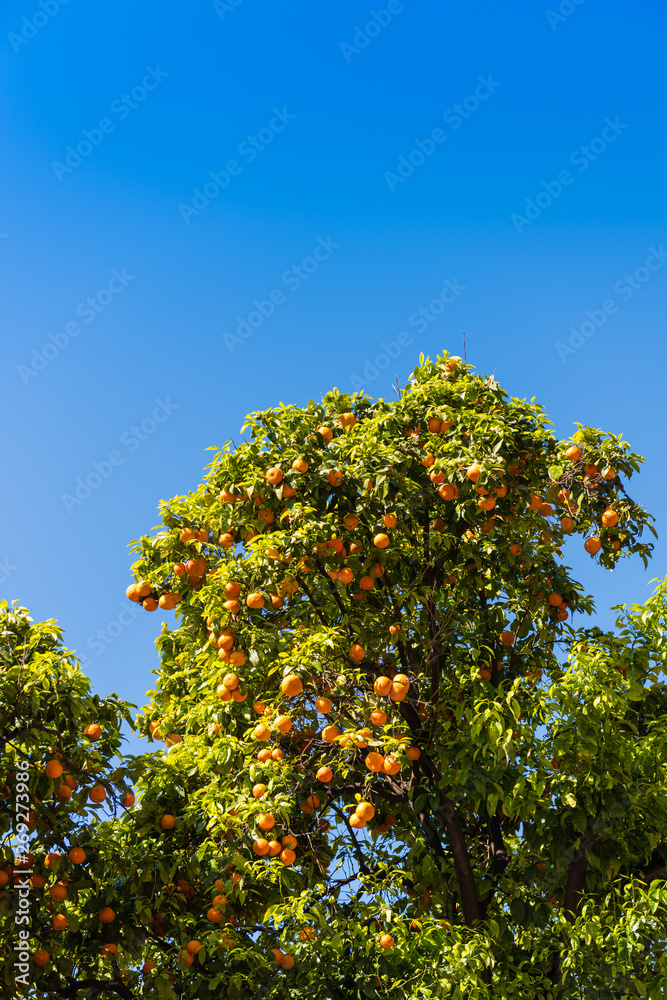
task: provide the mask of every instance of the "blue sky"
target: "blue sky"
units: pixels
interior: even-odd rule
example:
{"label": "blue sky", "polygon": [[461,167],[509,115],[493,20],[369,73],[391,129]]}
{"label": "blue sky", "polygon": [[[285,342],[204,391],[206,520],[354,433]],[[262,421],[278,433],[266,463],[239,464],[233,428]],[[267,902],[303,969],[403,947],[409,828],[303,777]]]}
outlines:
{"label": "blue sky", "polygon": [[[643,0],[631,10],[616,0],[494,3],[415,0],[270,3],[263,0],[83,4],[81,0],[5,0],[0,13],[0,70],[3,79],[0,242],[3,342],[1,381],[4,433],[0,568],[2,595],[28,606],[35,618],[57,617],[100,692],[112,689],[143,705],[154,667],[158,614],[131,617],[123,591],[130,581],[127,542],[156,525],[158,501],[196,486],[210,446],[238,436],[245,412],[283,402],[304,402],[335,386],[389,396],[395,372],[404,380],[421,353],[460,352],[465,329],[468,359],[518,397],[538,397],[563,437],[580,421],[623,434],[648,461],[632,492],[663,522],[666,487],[662,412],[667,248],[664,42],[667,12],[658,0]],[[575,548],[568,558],[601,607],[647,597],[650,578],[665,574],[663,546],[647,571],[628,561],[608,575]],[[100,485],[73,505],[77,481],[97,472]]]}

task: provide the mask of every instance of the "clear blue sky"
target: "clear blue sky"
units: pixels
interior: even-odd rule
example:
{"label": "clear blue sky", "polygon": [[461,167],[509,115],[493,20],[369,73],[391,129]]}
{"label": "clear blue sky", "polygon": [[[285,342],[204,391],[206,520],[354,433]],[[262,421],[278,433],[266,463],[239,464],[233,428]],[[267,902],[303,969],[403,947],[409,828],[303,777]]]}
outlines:
{"label": "clear blue sky", "polygon": [[[268,0],[86,3],[81,0],[4,0],[0,14],[1,125],[3,137],[0,260],[3,306],[3,480],[0,554],[2,593],[27,605],[35,618],[57,617],[100,692],[113,689],[142,705],[151,680],[159,615],[127,616],[128,541],[156,525],[158,501],[196,486],[207,458],[204,448],[237,436],[245,413],[283,401],[305,402],[334,385],[348,390],[364,379],[371,394],[389,396],[394,372],[405,379],[421,352],[461,351],[465,329],[468,361],[496,376],[511,394],[541,400],[563,437],[577,420],[624,434],[649,461],[633,490],[664,527],[666,486],[663,427],[667,250],[664,44],[667,12],[658,0],[628,6],[616,0],[554,3],[402,0],[273,3]],[[647,596],[649,578],[665,574],[664,546],[648,571],[626,561],[610,576],[577,550],[569,558],[601,606]],[[96,470],[100,483],[81,503],[63,499]],[[396,357],[385,366],[383,342]]]}

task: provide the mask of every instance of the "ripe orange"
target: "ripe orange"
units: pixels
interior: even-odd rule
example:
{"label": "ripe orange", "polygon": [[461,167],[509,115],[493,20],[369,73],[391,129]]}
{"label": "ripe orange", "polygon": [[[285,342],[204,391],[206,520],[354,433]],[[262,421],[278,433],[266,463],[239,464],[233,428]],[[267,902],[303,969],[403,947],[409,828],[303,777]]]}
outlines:
{"label": "ripe orange", "polygon": [[111,907],[107,906],[100,911],[98,915],[100,921],[104,924],[108,924],[112,923],[115,919],[116,915],[114,910]]}
{"label": "ripe orange", "polygon": [[55,779],[61,776],[63,772],[63,768],[58,760],[53,759],[48,761],[45,767],[45,773],[48,778]]}
{"label": "ripe orange", "polygon": [[246,603],[249,608],[254,609],[260,609],[264,607],[265,603],[265,599],[262,594],[257,592],[253,592],[248,595],[246,599]]}
{"label": "ripe orange", "polygon": [[584,548],[589,554],[594,555],[600,551],[601,547],[601,541],[596,535],[587,539],[584,544]]}
{"label": "ripe orange", "polygon": [[439,488],[438,493],[442,499],[448,501],[454,499],[458,496],[458,489],[455,485],[443,483]]}
{"label": "ripe orange", "polygon": [[510,551],[514,556],[518,556],[522,554],[522,549],[520,545],[515,543],[510,547]]}
{"label": "ripe orange", "polygon": [[515,634],[509,631],[503,631],[499,637],[501,644],[507,647],[514,645],[515,639]]}
{"label": "ripe orange", "polygon": [[323,783],[327,783],[331,781],[333,776],[333,773],[330,767],[325,766],[321,766],[317,771],[316,776],[317,780]]}
{"label": "ripe orange", "polygon": [[163,815],[160,821],[160,825],[162,829],[166,831],[169,830],[174,829],[176,822],[176,818],[171,814],[167,814],[169,813]]}
{"label": "ripe orange", "polygon": [[601,521],[604,527],[609,528],[616,526],[619,520],[619,513],[611,508],[607,508],[602,515]]}
{"label": "ripe orange", "polygon": [[380,754],[376,752],[371,752],[366,756],[365,761],[366,766],[370,771],[378,773],[383,770],[384,764],[384,757]]}
{"label": "ripe orange", "polygon": [[50,960],[50,955],[45,949],[39,949],[33,953],[33,960],[35,964],[42,967],[47,965]]}
{"label": "ripe orange", "polygon": [[496,503],[496,499],[492,496],[481,497],[478,501],[478,505],[483,511],[488,511],[494,508]]}
{"label": "ripe orange", "polygon": [[565,456],[569,461],[576,462],[580,461],[583,456],[582,450],[576,445],[572,445],[565,451]]}
{"label": "ripe orange", "polygon": [[333,433],[332,429],[325,425],[322,425],[317,428],[317,433],[323,438],[324,442],[328,444],[333,438]]}
{"label": "ripe orange", "polygon": [[340,735],[340,730],[336,727],[332,725],[328,725],[323,728],[321,736],[325,742],[333,743]]}
{"label": "ripe orange", "polygon": [[266,724],[262,722],[255,726],[253,730],[252,734],[255,739],[263,741],[267,741],[270,737],[270,731]]}
{"label": "ripe orange", "polygon": [[373,542],[374,546],[381,549],[385,549],[389,546],[390,542],[389,536],[385,533],[379,533],[374,536]]}
{"label": "ripe orange", "polygon": [[84,728],[84,736],[88,737],[92,741],[96,741],[100,739],[102,735],[102,728],[97,724],[90,724]]}
{"label": "ripe orange", "polygon": [[[281,959],[280,962],[281,967],[286,970],[290,970],[294,968],[295,962],[294,956],[288,954],[284,954]],[[293,862],[287,862],[286,860],[285,864],[290,864]]]}
{"label": "ripe orange", "polygon": [[356,515],[352,514],[347,514],[343,519],[343,526],[348,530],[353,530],[357,527],[359,523],[359,519]]}
{"label": "ripe orange", "polygon": [[330,470],[327,474],[326,478],[329,485],[333,487],[337,487],[341,485],[343,481],[343,473],[339,470]]}
{"label": "ripe orange", "polygon": [[261,856],[265,856],[269,851],[269,842],[264,838],[260,838],[253,841],[253,851],[256,855]]}
{"label": "ripe orange", "polygon": [[297,842],[295,837],[291,835],[285,835],[282,839],[281,843],[283,847],[291,847],[295,848],[297,846]]}
{"label": "ripe orange", "polygon": [[409,746],[406,752],[406,756],[411,760],[414,761],[419,759],[421,755],[421,751],[419,747],[413,746]]}
{"label": "ripe orange", "polygon": [[239,687],[239,680],[238,676],[234,673],[227,673],[223,678],[222,682],[229,691],[233,691]]}
{"label": "ripe orange", "polygon": [[303,685],[301,680],[298,676],[291,674],[284,678],[281,684],[282,693],[289,698],[296,697],[303,691]]}
{"label": "ripe orange", "polygon": [[391,679],[382,675],[375,679],[374,684],[374,691],[376,695],[383,697],[389,694],[391,690],[392,683]]}
{"label": "ripe orange", "polygon": [[316,699],[315,703],[315,707],[318,712],[325,715],[332,711],[332,702],[326,697],[321,696]]}
{"label": "ripe orange", "polygon": [[382,726],[386,723],[387,717],[386,713],[380,709],[376,709],[371,712],[370,718],[372,723],[377,726]]}
{"label": "ripe orange", "polygon": [[271,752],[271,757],[274,761],[285,758],[285,752],[279,747],[275,747]]}
{"label": "ripe orange", "polygon": [[57,914],[53,916],[53,930],[58,931],[62,931],[67,929],[68,924],[66,916],[62,914]]}
{"label": "ripe orange", "polygon": [[264,796],[266,792],[266,785],[262,783],[259,783],[254,785],[252,789],[252,793],[253,797],[258,799]]}
{"label": "ripe orange", "polygon": [[157,610],[158,602],[152,597],[147,597],[141,602],[144,609],[150,612]]}
{"label": "ripe orange", "polygon": [[266,471],[265,476],[266,480],[272,485],[277,486],[283,481],[284,475],[283,471],[277,467],[272,467]]}
{"label": "ripe orange", "polygon": [[264,748],[257,754],[257,758],[260,763],[265,763],[272,758],[272,752],[270,748]]}
{"label": "ripe orange", "polygon": [[224,914],[219,910],[214,907],[210,907],[207,912],[207,919],[211,922],[216,924],[221,922],[224,918]]}
{"label": "ripe orange", "polygon": [[269,848],[268,853],[270,857],[277,857],[282,851],[283,847],[279,840],[273,840],[269,842]]}
{"label": "ripe orange", "polygon": [[280,854],[280,859],[283,864],[287,866],[293,864],[296,859],[296,853],[290,848],[284,847]]}
{"label": "ripe orange", "polygon": [[235,543],[234,535],[230,532],[223,532],[219,537],[218,541],[219,545],[223,548],[228,548],[232,547]]}
{"label": "ripe orange", "polygon": [[285,735],[291,730],[293,725],[292,720],[289,716],[281,715],[277,717],[277,718],[275,723],[276,727],[281,734]]}
{"label": "ripe orange", "polygon": [[223,701],[228,701],[232,700],[232,694],[223,682],[216,689],[216,693],[219,698]]}
{"label": "ripe orange", "polygon": [[399,773],[401,769],[400,762],[390,755],[385,757],[383,768],[384,773],[391,775]]}
{"label": "ripe orange", "polygon": [[571,532],[574,526],[574,522],[571,518],[567,517],[563,517],[560,522],[561,529],[565,532]]}
{"label": "ripe orange", "polygon": [[124,808],[129,808],[135,804],[135,795],[131,792],[127,792],[124,796],[121,803]]}
{"label": "ripe orange", "polygon": [[389,934],[383,934],[380,938],[380,944],[382,948],[388,949],[393,947],[394,943],[394,938]]}
{"label": "ripe orange", "polygon": [[223,603],[224,609],[234,616],[240,613],[241,607],[239,601],[235,600],[228,600]]}
{"label": "ripe orange", "polygon": [[365,822],[371,821],[375,814],[375,810],[371,803],[362,800],[356,807],[355,811],[357,816]]}
{"label": "ripe orange", "polygon": [[59,881],[49,888],[49,894],[54,901],[63,901],[67,896],[67,882]]}
{"label": "ripe orange", "polygon": [[361,662],[365,658],[366,654],[364,647],[361,644],[355,643],[351,647],[349,653],[351,659],[356,662]]}
{"label": "ripe orange", "polygon": [[68,855],[70,860],[73,864],[81,864],[85,861],[86,857],[86,852],[82,848],[76,847],[70,850]]}
{"label": "ripe orange", "polygon": [[292,463],[292,469],[300,473],[304,474],[308,471],[309,467],[308,463],[305,459],[301,458],[296,458]]}
{"label": "ripe orange", "polygon": [[363,575],[359,581],[359,585],[362,591],[368,591],[374,588],[375,584],[374,578],[369,575]]}
{"label": "ripe orange", "polygon": [[273,829],[275,826],[275,817],[269,813],[260,813],[257,818],[257,823],[261,830],[266,831]]}
{"label": "ripe orange", "polygon": [[350,817],[349,822],[350,826],[356,829],[363,829],[366,825],[365,821],[358,816],[355,811]]}
{"label": "ripe orange", "polygon": [[106,791],[104,787],[99,785],[96,785],[91,788],[89,795],[90,800],[94,803],[99,804],[105,801],[106,797]]}
{"label": "ripe orange", "polygon": [[338,578],[340,582],[346,585],[352,582],[354,578],[354,574],[352,570],[348,567],[344,567],[338,574]]}
{"label": "ripe orange", "polygon": [[553,592],[548,595],[547,601],[550,605],[554,607],[559,607],[563,600],[561,595],[557,593]]}

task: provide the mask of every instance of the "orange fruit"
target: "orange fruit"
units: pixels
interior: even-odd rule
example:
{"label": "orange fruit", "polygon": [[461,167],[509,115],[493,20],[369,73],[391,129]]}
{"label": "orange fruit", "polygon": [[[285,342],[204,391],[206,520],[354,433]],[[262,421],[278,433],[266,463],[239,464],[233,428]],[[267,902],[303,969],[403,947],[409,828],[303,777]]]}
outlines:
{"label": "orange fruit", "polygon": [[333,433],[332,429],[325,425],[320,425],[317,429],[317,433],[322,437],[325,443],[329,443],[333,438]]}
{"label": "orange fruit", "polygon": [[352,514],[347,514],[343,519],[343,526],[348,530],[353,530],[357,527],[359,523],[359,519],[356,515]]}
{"label": "orange fruit", "polygon": [[135,804],[135,795],[131,792],[127,792],[124,796],[121,803],[124,808],[129,808]]}
{"label": "orange fruit", "polygon": [[496,503],[496,499],[492,496],[481,497],[478,501],[478,505],[482,510],[487,511],[493,509]]}
{"label": "orange fruit", "polygon": [[285,752],[279,747],[275,747],[271,752],[271,757],[274,761],[285,758]]}
{"label": "orange fruit", "polygon": [[275,826],[275,817],[269,813],[263,813],[258,815],[257,822],[261,830],[266,831],[273,829]]}
{"label": "orange fruit", "polygon": [[386,723],[387,717],[386,713],[382,709],[377,709],[372,711],[370,717],[372,723],[376,726],[382,726]]}
{"label": "orange fruit", "polygon": [[325,766],[321,766],[318,770],[316,774],[316,778],[323,783],[327,783],[331,781],[333,776],[333,773],[330,767]]}
{"label": "orange fruit", "polygon": [[246,599],[246,603],[249,608],[254,609],[260,609],[264,607],[265,603],[265,599],[262,594],[257,592],[253,592],[248,595]]}
{"label": "orange fruit", "polygon": [[81,864],[85,861],[86,857],[86,852],[82,848],[76,847],[70,850],[68,856],[70,860],[74,864]]}
{"label": "orange fruit", "polygon": [[569,532],[573,530],[574,522],[571,518],[567,517],[563,517],[560,522],[561,529],[565,532]]}
{"label": "orange fruit", "polygon": [[266,762],[272,758],[272,752],[270,748],[263,748],[257,755],[257,759],[262,763]]}
{"label": "orange fruit", "polygon": [[[286,970],[290,970],[294,968],[295,962],[294,956],[288,954],[284,954],[281,959],[280,962],[281,967]],[[291,864],[291,861],[285,861],[284,864]],[[281,857],[282,860],[282,854]]]}
{"label": "orange fruit", "polygon": [[357,804],[355,811],[357,816],[365,822],[371,821],[375,814],[375,810],[371,803],[364,801]]}
{"label": "orange fruit", "polygon": [[562,595],[553,592],[548,595],[547,601],[550,605],[554,607],[560,607],[562,600]]}
{"label": "orange fruit", "polygon": [[584,548],[589,554],[594,555],[600,551],[601,547],[601,542],[599,538],[594,536],[587,539],[584,544]]}
{"label": "orange fruit", "polygon": [[338,578],[340,582],[346,585],[352,582],[354,578],[354,574],[352,570],[348,567],[344,567],[338,574]]}
{"label": "orange fruit", "polygon": [[366,756],[365,761],[366,767],[371,771],[376,773],[382,771],[384,766],[384,758],[380,753],[372,752]]}
{"label": "orange fruit", "polygon": [[295,837],[291,835],[285,835],[282,839],[281,843],[283,847],[291,847],[295,848],[297,846],[297,842]]}
{"label": "orange fruit", "polygon": [[232,700],[232,694],[223,682],[216,689],[216,693],[219,698],[223,701],[228,701]]}
{"label": "orange fruit", "polygon": [[350,826],[356,829],[363,829],[366,825],[365,821],[358,816],[355,811],[350,817],[349,820]]}
{"label": "orange fruit", "polygon": [[234,673],[227,673],[223,678],[222,682],[229,691],[233,691],[239,687],[239,680],[238,676]]}
{"label": "orange fruit", "polygon": [[97,724],[90,724],[84,728],[84,736],[88,737],[92,741],[96,741],[100,739],[102,735],[102,728]]}
{"label": "orange fruit", "polygon": [[315,703],[315,707],[318,712],[325,715],[332,711],[332,702],[327,698],[321,696],[316,699]]}
{"label": "orange fruit", "polygon": [[100,921],[104,924],[108,924],[112,923],[115,919],[116,915],[114,910],[110,907],[106,906],[99,912],[98,916]]}
{"label": "orange fruit", "polygon": [[580,461],[583,456],[583,451],[576,445],[571,445],[566,449],[565,456],[569,461],[576,462]]}
{"label": "orange fruit", "polygon": [[258,799],[264,796],[266,792],[266,785],[262,783],[259,783],[254,785],[252,789],[252,793],[253,797]]}
{"label": "orange fruit", "polygon": [[401,769],[400,762],[390,755],[389,755],[384,759],[383,770],[385,774],[392,775],[397,774]]}
{"label": "orange fruit", "polygon": [[293,864],[296,859],[296,855],[294,851],[288,847],[284,847],[280,854],[280,859],[283,864],[287,866]]}
{"label": "orange fruit", "polygon": [[308,463],[305,459],[301,458],[296,458],[292,463],[292,469],[299,473],[304,474],[308,471],[309,467]]}
{"label": "orange fruit", "polygon": [[45,949],[39,949],[33,953],[33,960],[35,964],[42,967],[47,965],[50,960],[50,955]]}
{"label": "orange fruit", "polygon": [[253,841],[253,851],[256,855],[261,856],[265,856],[269,851],[269,842],[264,838],[260,838]]}
{"label": "orange fruit", "polygon": [[63,901],[67,896],[67,886],[66,882],[61,881],[57,882],[49,888],[49,894],[54,901]]}
{"label": "orange fruit", "polygon": [[283,471],[277,467],[272,467],[266,471],[265,476],[266,480],[272,485],[277,486],[283,481],[284,475]]}
{"label": "orange fruit", "polygon": [[389,536],[385,533],[379,533],[374,536],[373,541],[374,546],[381,549],[385,549],[389,546],[390,542]]}
{"label": "orange fruit", "polygon": [[285,677],[281,683],[281,689],[283,694],[287,697],[297,697],[302,692],[303,686],[302,682],[298,676],[292,674]]}
{"label": "orange fruit", "polygon": [[376,695],[383,697],[389,694],[391,690],[392,682],[390,678],[382,675],[376,678],[374,682],[374,691]]}
{"label": "orange fruit", "polygon": [[147,597],[141,602],[144,609],[150,612],[157,610],[158,602],[152,597]]}
{"label": "orange fruit", "polygon": [[188,943],[186,947],[190,955],[194,955],[198,953],[201,949],[201,945],[199,941],[193,940]]}
{"label": "orange fruit", "polygon": [[283,846],[278,840],[273,840],[269,842],[269,848],[268,853],[270,857],[276,857],[282,852]]}
{"label": "orange fruit", "polygon": [[106,791],[104,787],[99,785],[94,785],[91,789],[89,795],[90,800],[94,803],[99,804],[105,801],[106,797]]}
{"label": "orange fruit", "polygon": [[340,735],[340,731],[336,726],[328,725],[323,728],[321,736],[325,742],[333,743]]}
{"label": "orange fruit", "polygon": [[214,907],[210,907],[207,912],[207,918],[210,922],[215,923],[220,923],[224,918],[224,914],[219,910]]}
{"label": "orange fruit", "polygon": [[609,528],[616,526],[619,520],[619,513],[611,508],[607,508],[602,515],[601,521],[604,527]]}
{"label": "orange fruit", "polygon": [[174,829],[176,823],[176,819],[172,814],[168,814],[168,813],[163,815],[160,821],[160,825],[163,831]]}
{"label": "orange fruit", "polygon": [[415,746],[409,746],[406,752],[406,756],[413,761],[418,760],[421,755],[421,749]]}
{"label": "orange fruit", "polygon": [[293,725],[292,720],[289,716],[281,715],[277,717],[277,718],[275,723],[276,727],[281,734],[285,735],[291,730]]}
{"label": "orange fruit", "polygon": [[61,776],[63,772],[63,768],[58,760],[53,759],[48,761],[45,767],[45,773],[48,778],[55,779]]}
{"label": "orange fruit", "polygon": [[351,647],[349,652],[350,658],[356,662],[361,662],[365,658],[366,654],[364,647],[360,644],[354,643]]}
{"label": "orange fruit", "polygon": [[365,575],[360,578],[359,585],[362,591],[368,591],[374,588],[375,584],[374,578],[369,575]]}
{"label": "orange fruit", "polygon": [[466,471],[466,475],[468,479],[475,483],[477,483],[482,471],[481,466],[475,462],[468,467]]}
{"label": "orange fruit", "polygon": [[444,483],[438,488],[438,493],[442,499],[448,501],[454,499],[458,496],[458,489],[455,485]]}
{"label": "orange fruit", "polygon": [[392,948],[394,944],[394,938],[389,934],[384,934],[380,936],[380,944],[382,948],[387,949]]}
{"label": "orange fruit", "polygon": [[67,929],[68,922],[66,917],[62,914],[57,914],[53,916],[53,929],[57,931],[62,931]]}
{"label": "orange fruit", "polygon": [[270,737],[270,731],[268,727],[264,723],[260,723],[255,726],[252,732],[253,738],[263,741],[267,741]]}
{"label": "orange fruit", "polygon": [[343,481],[343,473],[339,470],[330,470],[327,474],[326,478],[329,485],[333,487],[337,487],[341,485]]}
{"label": "orange fruit", "polygon": [[501,644],[507,647],[514,645],[515,639],[515,634],[509,631],[503,631],[499,637]]}

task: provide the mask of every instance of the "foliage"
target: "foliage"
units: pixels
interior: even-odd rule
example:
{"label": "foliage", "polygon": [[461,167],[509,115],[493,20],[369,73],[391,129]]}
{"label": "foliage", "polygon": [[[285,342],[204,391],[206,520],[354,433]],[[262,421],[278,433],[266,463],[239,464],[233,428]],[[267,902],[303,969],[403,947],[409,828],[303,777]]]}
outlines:
{"label": "foliage", "polygon": [[[497,383],[448,356],[422,361],[396,402],[332,393],[304,408],[282,405],[248,417],[249,439],[216,451],[203,484],[191,494],[163,503],[163,528],[136,543],[135,580],[127,595],[149,610],[176,608],[177,624],[160,635],[161,671],[137,728],[167,748],[134,763],[138,803],[109,828],[108,875],[96,874],[119,918],[108,929],[120,957],[100,986],[123,996],[373,998],[509,998],[661,996],[667,982],[665,858],[667,831],[664,659],[667,587],[661,585],[645,607],[621,609],[615,632],[572,628],[570,616],[594,607],[561,559],[564,539],[579,536],[604,568],[635,552],[646,561],[652,548],[640,538],[651,519],[627,494],[625,485],[642,461],[621,438],[581,426],[567,443],[556,440],[539,405],[507,396]],[[94,932],[72,939],[69,931],[43,935],[52,960],[36,977],[39,995],[81,996],[78,950]],[[63,978],[76,966],[76,984]]]}

